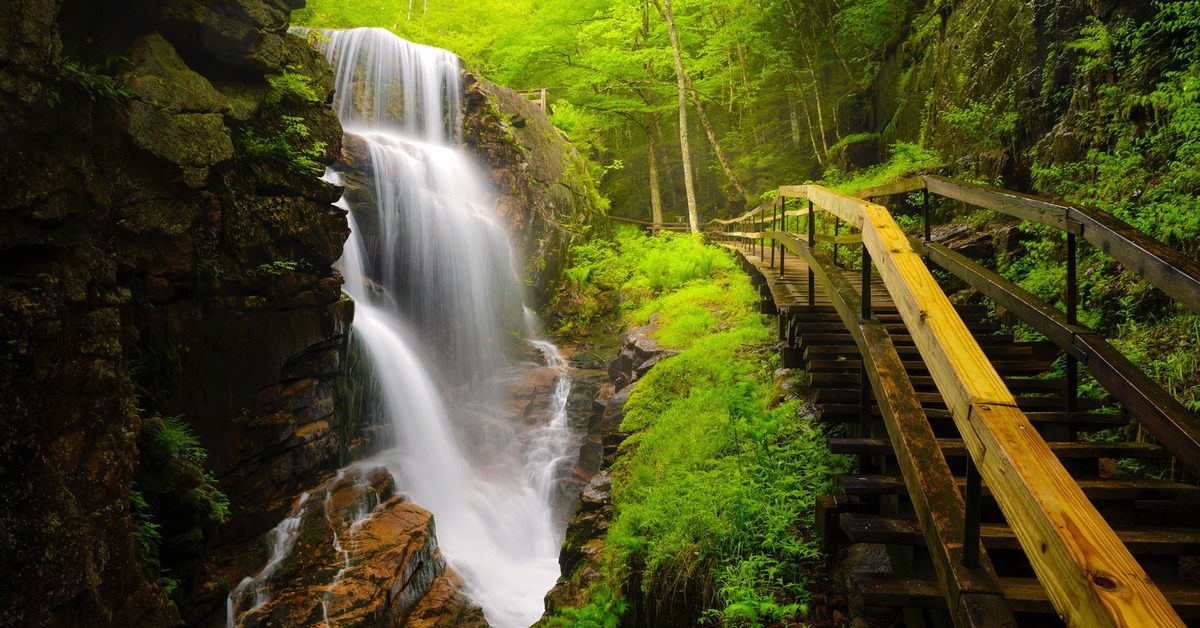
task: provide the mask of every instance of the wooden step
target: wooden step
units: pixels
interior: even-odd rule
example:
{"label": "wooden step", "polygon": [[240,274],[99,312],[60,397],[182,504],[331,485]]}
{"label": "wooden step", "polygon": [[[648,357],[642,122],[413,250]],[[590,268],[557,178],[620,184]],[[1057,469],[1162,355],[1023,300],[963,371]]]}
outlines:
{"label": "wooden step", "polygon": [[[1002,379],[1011,392],[1018,393],[1064,393],[1067,387],[1064,379],[1039,379],[1015,377],[1007,377]],[[936,388],[932,377],[925,375],[921,376],[911,376],[910,380],[915,389],[919,390]]]}
{"label": "wooden step", "polygon": [[[1118,443],[1090,442],[1047,442],[1048,447],[1060,458],[1128,458],[1151,459],[1163,457],[1164,451],[1160,446],[1147,443],[1127,442]],[[861,438],[831,437],[826,440],[832,453],[863,455],[894,455],[890,440],[879,438]],[[962,439],[938,438],[938,443],[947,458],[961,458],[968,454]]]}
{"label": "wooden step", "polygon": [[[1026,411],[1042,410],[1051,411],[1063,411],[1066,401],[1061,397],[1037,396],[1015,396],[1018,407]],[[840,389],[829,388],[817,390],[815,400],[817,404],[831,404],[857,402],[859,398],[859,391],[844,388]],[[937,408],[944,408],[943,398],[939,392],[916,392],[916,398],[922,405]],[[1098,409],[1101,405],[1099,401],[1092,399],[1078,399],[1076,402],[1078,410],[1084,411]]]}
{"label": "wooden step", "polygon": [[[1055,424],[1069,425],[1078,430],[1100,429],[1108,427],[1118,427],[1126,425],[1128,421],[1120,415],[1085,411],[1068,412],[1064,411],[1026,411],[1026,417],[1036,426]],[[858,400],[858,391],[854,389],[844,389],[850,394],[848,399],[838,403],[818,403],[817,408],[823,421],[832,423],[841,422],[854,422],[859,421],[861,410]],[[943,407],[925,407],[924,411],[928,420],[932,422],[953,420],[951,412]],[[872,404],[872,417],[882,418],[879,409]],[[848,380],[857,381],[857,376],[841,375]],[[818,390],[818,395],[827,389]]]}
{"label": "wooden step", "polygon": [[[1026,360],[1022,361],[993,361],[992,366],[1001,376],[1010,375],[1037,375],[1043,373],[1047,370],[1047,364],[1036,361]],[[828,360],[808,360],[805,367],[809,372],[826,373],[841,373],[858,372],[862,363],[857,359],[832,359]],[[903,365],[910,375],[928,374],[928,369],[922,361],[901,361]]]}
{"label": "wooden step", "polygon": [[[1147,500],[1169,500],[1185,502],[1200,502],[1200,487],[1167,480],[1156,479],[1100,478],[1077,479],[1077,483],[1088,498],[1094,500],[1119,500],[1124,501]],[[834,477],[834,482],[845,494],[863,496],[894,495],[908,495],[902,476],[890,474],[842,474]],[[965,486],[965,478],[956,476],[955,480],[961,492]],[[982,488],[982,495],[991,495],[986,483]]]}
{"label": "wooden step", "polygon": [[[842,513],[839,518],[840,525],[851,542],[894,544],[921,546],[925,545],[925,539],[918,522],[910,519],[891,518],[879,515],[852,513]],[[1117,536],[1134,555],[1200,555],[1200,531],[1186,528],[1157,528],[1114,529]],[[989,522],[980,523],[980,535],[986,549],[1021,550],[1020,544],[1008,524]]]}
{"label": "wooden step", "polygon": [[[845,357],[858,357],[858,347],[853,341],[848,334],[841,343],[810,343],[805,349],[806,359],[829,359],[830,355],[845,355]],[[1015,342],[1008,345],[988,345],[981,347],[988,358],[1029,359],[1034,357],[1034,347],[1025,343]],[[913,359],[921,358],[917,347],[909,346],[898,346],[895,353],[902,358]]]}
{"label": "wooden step", "polygon": [[[932,576],[921,576],[867,573],[854,573],[852,577],[867,606],[910,608],[946,608],[945,599],[937,579]],[[1055,614],[1054,610],[1041,584],[1034,578],[1000,577],[1000,584],[1012,611],[1020,613]],[[1200,587],[1169,583],[1162,583],[1157,586],[1182,618],[1189,619],[1200,618]]]}

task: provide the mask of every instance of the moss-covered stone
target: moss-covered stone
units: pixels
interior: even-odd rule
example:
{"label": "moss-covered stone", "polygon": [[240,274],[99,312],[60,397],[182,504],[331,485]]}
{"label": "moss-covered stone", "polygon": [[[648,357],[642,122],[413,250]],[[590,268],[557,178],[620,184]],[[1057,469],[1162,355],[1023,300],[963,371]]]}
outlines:
{"label": "moss-covered stone", "polygon": [[516,244],[531,292],[532,305],[539,307],[546,302],[551,287],[558,277],[571,244],[589,236],[591,227],[604,213],[598,192],[583,158],[553,125],[538,106],[514,90],[464,74],[464,141],[467,148],[476,155],[489,175],[498,196],[496,207],[499,218],[507,224]]}

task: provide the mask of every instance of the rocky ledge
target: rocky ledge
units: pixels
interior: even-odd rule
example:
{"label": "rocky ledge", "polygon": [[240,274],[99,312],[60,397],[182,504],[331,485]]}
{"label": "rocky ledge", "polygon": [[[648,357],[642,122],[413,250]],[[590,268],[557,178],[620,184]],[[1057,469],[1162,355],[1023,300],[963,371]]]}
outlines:
{"label": "rocky ledge", "polygon": [[[393,477],[385,468],[346,470],[309,495],[292,513],[293,544],[286,558],[263,579],[242,585],[232,600],[235,615],[245,626],[295,625],[461,627],[487,627],[482,610],[465,598],[459,576],[446,565],[438,548],[433,515],[395,492]],[[265,602],[249,611],[256,598]],[[245,565],[230,565],[233,572]]]}
{"label": "rocky ledge", "polygon": [[620,445],[628,436],[620,431],[625,405],[636,384],[656,363],[678,352],[661,347],[651,335],[657,326],[653,320],[647,325],[633,329],[623,335],[618,353],[609,363],[607,372],[609,383],[600,386],[594,398],[575,474],[588,479],[579,494],[577,506],[567,528],[559,559],[561,577],[545,598],[546,617],[565,607],[578,607],[585,602],[584,596],[592,582],[600,578],[605,537],[612,515],[612,479],[608,470],[617,458]]}

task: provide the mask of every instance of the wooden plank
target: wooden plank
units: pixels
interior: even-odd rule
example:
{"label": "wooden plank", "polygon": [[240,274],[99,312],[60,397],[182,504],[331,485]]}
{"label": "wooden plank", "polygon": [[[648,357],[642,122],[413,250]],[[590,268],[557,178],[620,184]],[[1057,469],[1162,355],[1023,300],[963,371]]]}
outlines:
{"label": "wooden plank", "polygon": [[[873,606],[931,608],[946,608],[935,579],[925,576],[855,573],[853,578],[866,603]],[[1016,612],[1027,613],[1055,613],[1043,585],[1033,578],[1000,577],[1000,582],[1006,597]],[[1200,618],[1200,588],[1178,584],[1164,584],[1160,588],[1169,602],[1174,605],[1180,614],[1191,619]]]}
{"label": "wooden plank", "polygon": [[778,188],[777,195],[778,198],[807,198],[807,190],[809,186],[805,185],[797,185],[795,186],[781,186]]}
{"label": "wooden plank", "polygon": [[[1151,459],[1163,457],[1163,449],[1155,444],[1136,442],[1119,442],[1111,443],[1101,442],[1058,441],[1046,443],[1050,462],[1057,458],[1132,458]],[[835,453],[885,455],[895,455],[887,439],[873,438],[831,437],[827,439],[830,449]],[[962,439],[952,438],[938,438],[937,443],[945,457],[965,457],[969,452],[968,443]]]}
{"label": "wooden plank", "polygon": [[863,189],[855,193],[854,196],[861,199],[869,199],[873,197],[882,197],[913,192],[926,189],[926,184],[924,179],[920,177],[911,177],[913,178],[902,179],[889,183]]}
{"label": "wooden plank", "polygon": [[959,181],[935,175],[924,175],[923,178],[930,192],[980,207],[993,210],[1015,217],[1047,225],[1079,235],[1083,230],[1081,224],[1068,220],[1066,204],[1006,190]]}
{"label": "wooden plank", "polygon": [[1023,413],[1015,407],[1012,396],[903,233],[884,208],[817,186],[809,186],[808,195],[816,204],[860,229],[866,246],[949,407],[975,463],[1008,520],[1013,523],[1024,550],[1058,610],[1074,626],[1181,626],[1182,622],[1085,496]]}
{"label": "wooden plank", "polygon": [[1193,312],[1200,314],[1200,263],[1153,239],[1112,215],[1090,207],[1071,206],[1068,216],[1084,225],[1083,236],[1087,241],[1119,261],[1128,269],[1162,290]]}
{"label": "wooden plank", "polygon": [[[840,525],[851,542],[917,545],[925,545],[925,539],[919,522],[911,519],[896,518],[866,513],[842,513],[839,518]],[[1140,528],[1116,530],[1116,534],[1123,544],[1133,553],[1140,555],[1175,556],[1200,554],[1200,531],[1188,528],[1170,527],[1138,527]],[[980,534],[986,548],[1010,550],[1021,549],[1015,535],[1007,523],[985,522],[980,525]]]}
{"label": "wooden plank", "polygon": [[964,610],[956,613],[957,626],[993,626],[1005,623],[1015,626],[1015,619],[999,591],[995,571],[981,547],[979,567],[969,568],[962,564],[965,510],[961,495],[955,486],[953,476],[943,456],[939,455],[939,444],[921,407],[901,361],[883,326],[876,321],[862,319],[861,298],[845,276],[824,253],[809,248],[805,242],[790,234],[774,233],[782,244],[806,261],[828,291],[831,302],[862,354],[876,402],[889,434],[889,443],[898,453],[899,464],[917,516],[921,523],[934,566],[949,607]]}
{"label": "wooden plank", "polygon": [[[1086,478],[1076,481],[1089,499],[1106,500],[1141,500],[1200,501],[1200,487],[1168,480],[1152,478]],[[901,476],[885,474],[845,474],[834,477],[834,482],[844,493],[854,495],[907,495],[907,488]],[[956,477],[955,482],[960,488],[965,485],[965,478]],[[982,494],[987,497],[990,493],[986,484],[982,489]]]}
{"label": "wooden plank", "polygon": [[1200,477],[1200,417],[1188,410],[1103,338],[1085,326],[1068,324],[1065,314],[1013,283],[942,245],[931,243],[924,247],[930,259],[1013,313],[1053,342],[1079,359],[1106,390],[1129,410],[1193,475]]}

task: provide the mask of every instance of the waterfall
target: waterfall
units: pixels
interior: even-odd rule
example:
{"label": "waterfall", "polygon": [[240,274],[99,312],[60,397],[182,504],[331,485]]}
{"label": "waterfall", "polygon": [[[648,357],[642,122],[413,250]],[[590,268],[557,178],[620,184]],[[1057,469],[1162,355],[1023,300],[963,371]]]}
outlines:
{"label": "waterfall", "polygon": [[[346,130],[369,148],[374,207],[354,207],[344,198],[339,205],[350,210],[351,236],[338,265],[346,281],[344,290],[356,303],[352,337],[369,361],[379,411],[393,426],[393,439],[371,461],[390,469],[399,489],[435,516],[439,546],[449,565],[464,578],[468,595],[482,607],[494,626],[528,626],[542,615],[543,597],[559,577],[558,552],[563,532],[553,524],[552,503],[561,468],[573,466],[577,441],[567,426],[566,401],[570,388],[565,362],[552,344],[530,336],[521,298],[522,288],[506,233],[491,215],[491,186],[461,147],[459,60],[449,52],[407,42],[381,28],[322,32],[321,48],[336,71],[335,108]],[[530,426],[504,412],[503,383],[517,366],[509,356],[522,340],[543,353],[546,367],[558,369],[549,423]],[[245,590],[265,595],[261,577],[255,576],[230,595],[229,623],[234,625],[250,601],[242,599]]]}

